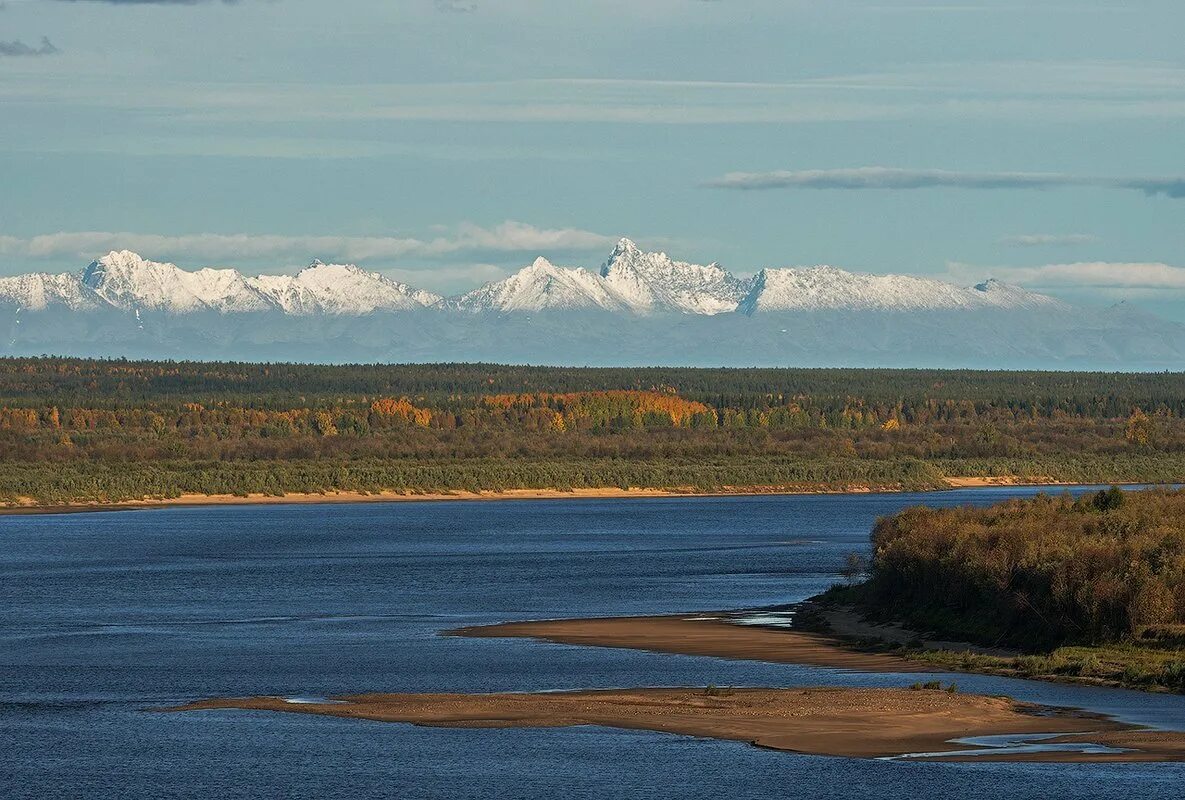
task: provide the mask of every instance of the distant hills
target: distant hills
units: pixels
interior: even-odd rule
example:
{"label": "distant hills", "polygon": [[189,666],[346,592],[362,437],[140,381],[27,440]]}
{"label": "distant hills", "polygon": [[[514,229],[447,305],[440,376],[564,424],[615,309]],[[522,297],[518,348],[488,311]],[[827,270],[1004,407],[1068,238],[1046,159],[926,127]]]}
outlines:
{"label": "distant hills", "polygon": [[488,361],[584,365],[813,366],[924,366],[1131,369],[1178,369],[1185,364],[1185,327],[1124,306],[1103,310],[1084,309],[992,279],[970,287],[910,276],[860,274],[826,266],[763,269],[755,277],[737,277],[717,264],[699,265],[677,261],[662,253],[645,252],[623,238],[598,270],[558,266],[541,257],[509,277],[449,299],[352,266],[315,262],[295,275],[248,276],[234,269],[187,269],[143,259],[130,251],[112,251],[76,274],[29,274],[0,279],[0,324],[7,329],[0,350],[15,355],[47,353],[96,356],[307,361]]}

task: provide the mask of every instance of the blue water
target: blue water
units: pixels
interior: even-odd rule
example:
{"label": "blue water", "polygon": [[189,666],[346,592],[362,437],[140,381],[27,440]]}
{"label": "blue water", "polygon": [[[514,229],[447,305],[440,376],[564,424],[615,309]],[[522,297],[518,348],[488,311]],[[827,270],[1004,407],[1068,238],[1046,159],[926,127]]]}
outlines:
{"label": "blue water", "polygon": [[[0,798],[529,798],[774,797],[947,798],[1180,797],[1185,765],[1081,765],[905,763],[797,756],[726,742],[585,727],[559,730],[438,729],[240,710],[158,715],[147,708],[209,696],[269,694],[307,698],[368,691],[480,691],[664,685],[908,685],[917,675],[859,674],[826,669],[506,640],[441,637],[442,629],[515,619],[692,611],[764,606],[797,601],[831,584],[847,552],[865,547],[874,518],[911,504],[989,503],[1030,489],[979,489],[938,494],[430,503],[205,508],[0,518]],[[1148,724],[1185,728],[1185,698],[957,674],[960,688],[1096,709]]]}

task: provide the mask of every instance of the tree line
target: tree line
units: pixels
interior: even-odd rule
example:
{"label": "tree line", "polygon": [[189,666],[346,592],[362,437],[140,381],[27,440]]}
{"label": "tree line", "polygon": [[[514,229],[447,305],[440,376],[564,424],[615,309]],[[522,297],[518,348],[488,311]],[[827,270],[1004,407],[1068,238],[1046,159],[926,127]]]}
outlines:
{"label": "tree line", "polygon": [[1035,480],[1171,482],[1181,480],[1181,456],[1185,451],[1185,376],[1178,374],[1031,373],[918,370],[824,370],[586,369],[453,364],[388,366],[154,362],[48,358],[0,360],[0,502],[169,496],[207,486],[238,491],[407,490],[620,486],[685,489],[843,488],[938,488],[949,475],[1011,475]]}

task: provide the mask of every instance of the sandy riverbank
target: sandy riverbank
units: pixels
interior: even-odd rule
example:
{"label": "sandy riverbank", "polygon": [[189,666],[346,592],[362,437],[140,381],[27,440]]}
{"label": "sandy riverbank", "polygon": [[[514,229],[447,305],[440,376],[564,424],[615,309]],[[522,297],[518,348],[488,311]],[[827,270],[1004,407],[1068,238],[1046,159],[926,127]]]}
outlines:
{"label": "sandy riverbank", "polygon": [[1142,731],[1099,717],[1043,708],[1002,698],[955,694],[940,690],[820,688],[713,690],[669,688],[634,689],[485,695],[445,694],[374,694],[339,697],[328,703],[295,703],[273,697],[205,700],[167,711],[234,709],[298,713],[432,726],[480,728],[598,726],[653,731],[747,742],[777,750],[831,756],[874,757],[967,750],[967,746],[950,742],[955,738],[1008,734],[1067,734],[1056,741],[1091,743],[1134,750],[1129,752],[1101,753],[1052,752],[956,757],[1001,760],[1081,761],[1161,761],[1185,759],[1185,735]]}
{"label": "sandy riverbank", "polygon": [[[500,491],[400,492],[395,491],[365,492],[291,493],[279,495],[184,494],[169,498],[149,498],[112,502],[90,502],[43,504],[30,499],[7,505],[0,505],[0,515],[74,513],[184,507],[256,505],[417,502],[458,501],[485,501],[684,497],[763,496],[819,494],[857,494],[914,491],[890,487],[861,485],[827,486],[799,486],[733,487],[704,493],[690,488],[665,489],[612,487],[561,489],[509,489]],[[1034,481],[1011,476],[988,477],[949,477],[944,479],[947,489],[999,486],[1062,486],[1071,484],[1049,481]]]}
{"label": "sandy riverbank", "polygon": [[645,650],[659,652],[833,667],[863,671],[892,672],[931,672],[930,668],[889,654],[867,653],[847,648],[824,635],[783,629],[738,625],[710,615],[627,617],[533,621],[464,628],[447,632],[451,635],[486,638],[531,638],[557,643]]}

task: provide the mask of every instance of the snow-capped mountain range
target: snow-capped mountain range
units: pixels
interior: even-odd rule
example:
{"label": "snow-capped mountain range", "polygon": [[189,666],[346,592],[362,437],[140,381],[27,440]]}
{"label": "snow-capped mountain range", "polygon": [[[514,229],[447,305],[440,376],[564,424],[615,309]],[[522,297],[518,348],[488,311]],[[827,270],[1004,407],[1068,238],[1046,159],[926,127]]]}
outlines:
{"label": "snow-capped mountain range", "polygon": [[676,261],[663,253],[642,252],[631,240],[622,239],[598,271],[558,266],[542,257],[510,276],[457,297],[447,299],[350,265],[314,263],[294,275],[249,276],[230,268],[188,271],[172,264],[149,261],[130,251],[114,251],[91,263],[81,274],[32,274],[0,278],[0,301],[34,312],[56,307],[79,311],[103,308],[183,314],[206,312],[229,314],[275,312],[295,316],[329,315],[352,316],[433,309],[441,311],[509,313],[584,310],[640,315],[673,313],[708,316],[741,312],[745,314],[821,310],[888,311],[1062,308],[1057,300],[992,280],[967,288],[937,280],[907,276],[859,274],[827,266],[768,268],[750,278],[738,278],[716,264],[699,265]]}
{"label": "snow-capped mountain range", "polygon": [[1185,363],[1185,326],[1124,306],[1108,309],[1081,308],[992,279],[968,288],[929,278],[855,273],[827,266],[768,268],[750,277],[735,276],[716,264],[695,265],[643,250],[624,238],[597,270],[558,266],[542,257],[512,275],[459,296],[444,298],[354,266],[316,262],[294,274],[248,276],[232,268],[188,270],[119,250],[105,255],[78,273],[0,278],[0,355],[63,355],[177,359],[341,362],[475,362],[607,366],[850,366],[1119,369],[1181,369]]}

